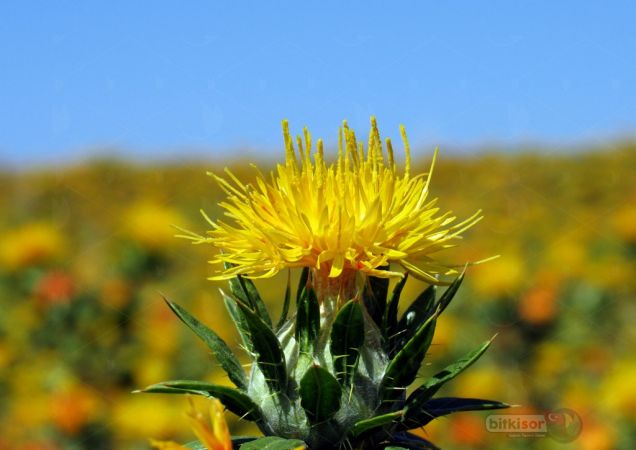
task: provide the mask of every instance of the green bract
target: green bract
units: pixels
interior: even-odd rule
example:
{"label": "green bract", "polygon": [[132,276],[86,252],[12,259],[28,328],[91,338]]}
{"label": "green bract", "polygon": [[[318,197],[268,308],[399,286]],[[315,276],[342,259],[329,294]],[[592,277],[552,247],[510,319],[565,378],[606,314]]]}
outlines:
{"label": "green bract", "polygon": [[245,373],[238,360],[219,336],[175,303],[166,301],[176,315],[198,335],[213,352],[235,388],[188,380],[167,381],[147,387],[142,392],[192,394],[216,397],[232,412],[244,419],[255,422],[267,438],[255,439],[236,438],[235,447],[245,449],[292,449],[303,443],[311,450],[352,449],[435,449],[434,444],[408,432],[425,425],[435,418],[460,411],[508,408],[506,403],[479,399],[434,397],[440,388],[477,360],[491,344],[489,340],[469,354],[424,381],[421,385],[412,387],[432,341],[437,320],[456,293],[463,279],[462,273],[438,299],[436,286],[430,286],[409,305],[402,317],[398,317],[398,304],[406,279],[400,280],[389,296],[387,279],[369,277],[362,294],[346,302],[333,314],[326,314],[318,300],[305,268],[297,291],[295,316],[287,318],[291,294],[289,282],[282,317],[274,325],[252,281],[240,277],[230,280],[230,293],[223,293],[225,303],[253,363],[249,374]]}

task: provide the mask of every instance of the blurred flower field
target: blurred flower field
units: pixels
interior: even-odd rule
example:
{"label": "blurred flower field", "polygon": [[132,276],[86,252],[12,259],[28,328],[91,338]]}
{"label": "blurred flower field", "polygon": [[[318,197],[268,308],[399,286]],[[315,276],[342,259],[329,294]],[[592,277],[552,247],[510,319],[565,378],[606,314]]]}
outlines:
{"label": "blurred flower field", "polygon": [[[0,308],[0,450],[113,449],[147,449],[149,438],[187,441],[192,438],[184,414],[187,402],[181,397],[132,395],[130,391],[162,380],[184,378],[225,382],[208,353],[164,305],[162,295],[179,302],[215,329],[228,343],[238,342],[217,291],[224,283],[207,281],[212,249],[174,238],[174,225],[200,232],[207,228],[198,210],[202,209],[213,218],[221,213],[216,203],[225,196],[204,170],[223,171],[209,162],[177,166],[135,165],[117,161],[99,161],[84,165],[18,173],[0,171]],[[528,153],[494,154],[454,157],[442,152],[431,187],[443,207],[465,217],[482,207],[486,219],[467,233],[466,242],[447,258],[451,261],[474,261],[498,254],[498,259],[469,268],[465,286],[440,323],[424,372],[434,372],[498,332],[493,348],[450,389],[453,395],[499,399],[518,406],[510,414],[542,413],[559,408],[573,409],[583,420],[582,434],[570,444],[548,438],[514,437],[486,431],[486,413],[466,413],[433,422],[423,433],[444,448],[504,449],[636,449],[636,301],[636,146],[618,143],[614,147],[573,154]],[[256,282],[274,311],[280,307],[287,275]],[[254,176],[248,162],[236,160],[230,164],[241,180]],[[250,432],[236,417],[229,422],[234,435]],[[414,294],[423,284],[407,283]],[[430,154],[418,154],[424,168]]]}

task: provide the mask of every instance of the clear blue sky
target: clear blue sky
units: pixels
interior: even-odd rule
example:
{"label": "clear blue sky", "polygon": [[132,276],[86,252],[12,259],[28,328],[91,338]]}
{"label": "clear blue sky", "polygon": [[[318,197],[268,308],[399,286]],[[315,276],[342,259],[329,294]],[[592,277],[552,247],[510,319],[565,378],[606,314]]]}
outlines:
{"label": "clear blue sky", "polygon": [[404,122],[415,143],[471,145],[494,141],[510,143],[528,141],[573,142],[632,134],[636,128],[636,7],[632,2],[522,1],[377,3],[363,2],[318,2],[315,8],[302,3],[250,2],[136,2],[16,1],[0,2],[0,163],[17,165],[74,159],[104,147],[125,149],[141,159],[196,151],[219,157],[245,147],[266,151],[281,148],[280,120],[287,117],[297,132],[304,125],[333,144],[340,121],[346,117],[355,128],[367,131],[369,115],[376,114],[383,134],[398,137],[397,125]]}

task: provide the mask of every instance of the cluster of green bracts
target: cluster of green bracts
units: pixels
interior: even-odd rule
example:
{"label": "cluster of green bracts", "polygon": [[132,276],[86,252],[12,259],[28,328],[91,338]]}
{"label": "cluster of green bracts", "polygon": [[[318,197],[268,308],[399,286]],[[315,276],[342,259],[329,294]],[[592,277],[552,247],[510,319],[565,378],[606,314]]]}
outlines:
{"label": "cluster of green bracts", "polygon": [[440,388],[476,361],[491,344],[489,340],[469,354],[435,374],[413,390],[408,388],[414,383],[432,341],[438,318],[454,297],[463,279],[463,273],[438,297],[436,285],[428,287],[411,303],[400,317],[398,307],[406,276],[397,283],[390,296],[388,279],[368,278],[361,293],[329,314],[319,300],[309,280],[309,271],[304,269],[295,297],[295,314],[288,319],[292,294],[288,284],[281,318],[274,324],[252,280],[238,277],[231,280],[229,293],[223,293],[227,309],[237,328],[243,344],[253,363],[248,375],[228,346],[217,334],[175,303],[166,301],[174,313],[200,337],[214,354],[236,388],[188,380],[166,381],[148,387],[141,392],[191,394],[216,397],[232,412],[244,419],[255,422],[267,438],[241,437],[233,440],[236,449],[293,449],[304,444],[309,450],[353,449],[435,449],[434,444],[408,431],[425,426],[435,418],[460,411],[500,409],[510,406],[501,402],[472,398],[434,397]]}

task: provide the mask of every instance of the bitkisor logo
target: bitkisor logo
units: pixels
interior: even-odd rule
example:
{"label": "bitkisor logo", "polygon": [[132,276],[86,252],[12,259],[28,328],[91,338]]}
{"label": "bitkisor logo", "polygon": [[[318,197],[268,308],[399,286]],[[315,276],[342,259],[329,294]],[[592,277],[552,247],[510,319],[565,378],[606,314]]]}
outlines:
{"label": "bitkisor logo", "polygon": [[548,436],[559,442],[566,443],[571,442],[579,436],[582,430],[582,421],[579,415],[573,410],[563,408],[554,411],[550,411],[545,414],[547,424]]}
{"label": "bitkisor logo", "polygon": [[507,414],[489,415],[486,419],[486,427],[489,432],[500,433],[505,433],[511,437],[543,437],[548,436],[559,442],[564,443],[571,442],[577,438],[580,434],[582,429],[582,422],[580,417],[575,411],[568,409],[559,409],[557,410],[548,411],[543,414]]}

